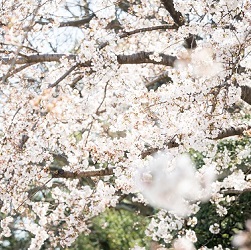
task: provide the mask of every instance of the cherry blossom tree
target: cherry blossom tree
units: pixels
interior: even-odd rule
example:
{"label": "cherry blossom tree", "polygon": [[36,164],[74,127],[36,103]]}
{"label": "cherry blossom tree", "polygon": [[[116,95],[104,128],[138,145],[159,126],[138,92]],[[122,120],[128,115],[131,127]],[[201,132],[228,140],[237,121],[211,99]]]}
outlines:
{"label": "cherry blossom tree", "polygon": [[[81,233],[89,233],[88,221],[111,207],[131,206],[143,214],[152,211],[152,219],[145,233],[166,247],[172,246],[177,249],[213,248],[222,250],[224,246],[231,246],[232,236],[243,227],[230,233],[226,243],[219,241],[215,246],[198,237],[204,234],[195,228],[204,220],[201,215],[212,215],[215,221],[205,229],[213,237],[223,235],[231,208],[240,203],[241,194],[251,194],[250,155],[251,53],[251,3],[247,0],[208,0],[196,1],[174,0],[74,0],[2,1],[0,25],[1,35],[0,52],[1,57],[0,112],[0,194],[1,237],[9,237],[17,230],[30,232],[33,236],[28,249],[40,249],[46,241],[51,248],[70,246]],[[250,232],[250,221],[247,221],[248,230],[237,235],[233,241],[234,246],[250,249],[243,236]],[[239,222],[244,226],[250,214],[241,218]]]}

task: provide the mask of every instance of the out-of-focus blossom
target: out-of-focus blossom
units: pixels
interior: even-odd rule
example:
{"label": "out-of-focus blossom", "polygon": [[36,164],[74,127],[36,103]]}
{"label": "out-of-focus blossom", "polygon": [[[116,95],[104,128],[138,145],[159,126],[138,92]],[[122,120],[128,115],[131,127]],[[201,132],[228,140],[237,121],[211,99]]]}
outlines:
{"label": "out-of-focus blossom", "polygon": [[251,220],[249,220],[246,222],[246,226],[247,230],[246,231],[242,231],[235,235],[232,242],[233,246],[238,247],[239,250],[250,250],[251,248]]}
{"label": "out-of-focus blossom", "polygon": [[186,238],[185,237],[181,237],[183,238],[177,239],[174,243],[174,250],[195,250],[195,248],[192,242]]}
{"label": "out-of-focus blossom", "polygon": [[210,169],[201,173],[195,169],[194,163],[193,163],[188,154],[184,154],[177,157],[173,157],[169,154],[163,153],[159,153],[150,161],[149,165],[139,171],[136,178],[136,184],[145,197],[151,205],[171,211],[180,216],[186,216],[192,213],[191,205],[195,204],[198,201],[202,200],[204,201],[210,199],[210,190],[211,184],[214,179],[214,172]]}

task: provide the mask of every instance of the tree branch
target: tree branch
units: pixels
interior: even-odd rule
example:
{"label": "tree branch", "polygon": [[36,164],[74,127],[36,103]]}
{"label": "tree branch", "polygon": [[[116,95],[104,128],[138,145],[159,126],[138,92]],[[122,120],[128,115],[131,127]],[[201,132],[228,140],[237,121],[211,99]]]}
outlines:
{"label": "tree branch", "polygon": [[[236,127],[231,127],[227,129],[222,130],[216,137],[212,138],[208,138],[208,139],[217,140],[222,139],[233,136],[238,135],[243,135],[244,132],[250,129],[251,129],[251,126],[241,126],[241,127],[234,128]],[[144,158],[148,156],[148,155],[152,155],[157,152],[166,148],[169,148],[167,149],[178,147],[179,145],[180,144],[175,141],[175,138],[174,138],[165,143],[165,144],[163,148],[151,148],[151,147],[142,152],[141,157]]]}
{"label": "tree branch", "polygon": [[83,78],[83,75],[80,75],[78,76],[74,79],[73,80],[70,85],[71,89],[72,87],[73,89],[78,82],[79,81]]}
{"label": "tree branch", "polygon": [[[132,30],[133,31],[124,32],[121,34],[119,34],[119,38],[125,38],[130,36],[134,34],[141,33],[148,31],[159,30],[176,29],[177,31],[178,26],[175,24],[171,25],[162,25],[150,27],[143,28]],[[105,47],[110,43],[108,41],[103,43],[99,46],[99,49],[103,49]]]}
{"label": "tree branch", "polygon": [[174,56],[166,55],[162,53],[159,54],[160,60],[161,61],[157,61],[149,58],[154,53],[152,52],[142,52],[144,51],[129,55],[117,55],[117,59],[119,64],[135,64],[148,63],[159,64],[173,67],[174,65],[174,63],[177,58]]}
{"label": "tree branch", "polygon": [[[60,54],[39,54],[37,55],[31,55],[23,57],[18,57],[15,62],[15,64],[21,64],[32,63],[51,62],[58,62],[64,57],[70,60],[76,60],[76,55],[70,54],[72,55]],[[9,57],[2,57],[1,59],[2,63],[7,64],[11,64],[11,63],[13,59]]]}
{"label": "tree branch", "polygon": [[[119,64],[135,64],[148,63],[159,64],[169,66],[174,66],[174,63],[177,58],[174,56],[166,55],[162,53],[160,54],[159,55],[161,59],[160,61],[157,61],[149,58],[149,56],[153,54],[153,52],[142,52],[144,51],[129,55],[117,55],[117,59]],[[34,63],[47,62],[58,62],[64,57],[70,60],[76,60],[77,56],[73,54],[69,55],[63,54],[41,54],[39,55],[32,55],[24,57],[19,57],[17,58],[15,63],[18,64]],[[12,59],[8,57],[5,57],[1,59],[3,64],[10,64],[12,61]],[[87,66],[85,67],[91,66],[91,62],[89,61],[82,64],[80,65],[83,66]]]}
{"label": "tree branch", "polygon": [[217,136],[218,137],[212,138],[215,140],[226,138],[232,136],[238,135],[242,135],[244,131],[250,130],[251,126],[242,126],[240,127],[231,127],[227,129],[222,130]]}
{"label": "tree branch", "polygon": [[103,176],[110,175],[114,175],[113,168],[105,168],[107,169],[103,169],[90,171],[77,172],[65,171],[62,169],[61,169],[54,171],[51,172],[52,176],[52,178],[68,178],[72,179],[75,178],[92,177]]}
{"label": "tree branch", "polygon": [[71,74],[71,72],[75,70],[79,65],[78,63],[74,65],[57,80],[52,84],[49,85],[49,88],[52,88],[56,86],[70,74]]}
{"label": "tree branch", "polygon": [[23,65],[17,68],[12,70],[12,71],[7,73],[7,74],[2,77],[0,77],[0,81],[2,81],[4,79],[6,80],[7,79],[11,76],[27,68],[28,67],[32,66],[32,65],[36,63],[29,63],[24,65]]}
{"label": "tree branch", "polygon": [[118,36],[121,38],[124,38],[134,34],[141,33],[148,31],[158,30],[162,29],[164,30],[169,29],[173,29],[177,30],[178,26],[175,24],[171,25],[162,25],[150,27],[143,28],[132,30],[133,31],[124,32]]}
{"label": "tree branch", "polygon": [[[141,156],[143,159],[149,155],[151,155],[161,150],[164,150],[164,148],[158,148],[154,147],[156,148],[149,148],[141,153]],[[179,145],[175,140],[175,136],[174,138],[165,143],[165,145],[168,149],[178,147]]]}
{"label": "tree branch", "polygon": [[240,86],[241,88],[241,99],[250,105],[251,105],[251,88],[248,86]]}
{"label": "tree branch", "polygon": [[154,86],[155,83],[165,80],[168,80],[169,79],[168,72],[169,71],[166,71],[162,73],[157,76],[153,77],[149,78],[151,79],[146,79],[146,84],[145,82],[146,87],[149,87],[147,88]]}
{"label": "tree branch", "polygon": [[[60,22],[59,27],[70,27],[68,26],[75,27],[79,27],[84,25],[85,24],[89,23],[91,20],[95,15],[93,14],[85,18],[79,20],[75,20],[71,21]],[[47,24],[53,23],[53,19],[52,21],[50,20],[49,22],[45,21],[36,21],[36,24],[45,25],[49,25]]]}
{"label": "tree branch", "polygon": [[239,190],[231,189],[227,190],[223,190],[220,192],[226,195],[229,194],[241,194],[247,192],[251,192],[251,188],[245,188],[247,189]]}
{"label": "tree branch", "polygon": [[[172,67],[174,66],[174,63],[177,59],[177,57],[168,55],[161,53],[159,54],[160,60],[158,61],[149,58],[154,52],[146,52],[142,51],[137,53],[129,55],[117,55],[117,60],[119,64],[135,64],[148,63],[164,65]],[[66,54],[39,54],[37,55],[32,55],[23,57],[19,57],[16,59],[15,64],[28,64],[23,67],[25,68],[35,63],[48,62],[58,62],[64,57],[70,60],[76,60],[77,56],[73,54],[68,55]],[[250,105],[251,105],[251,88],[248,86],[241,86],[241,99]],[[3,64],[11,64],[13,59],[9,57],[2,57],[1,60]],[[87,67],[91,67],[91,61],[90,61],[80,64],[80,66]],[[21,66],[20,70],[24,69]]]}
{"label": "tree branch", "polygon": [[[174,21],[178,27],[181,26],[183,26],[185,23],[185,19],[180,12],[175,9],[173,2],[173,0],[161,0],[165,8],[169,13]],[[197,36],[193,34],[189,34],[189,36],[185,38],[184,39],[184,47],[188,49],[193,49],[197,47],[196,38]]]}
{"label": "tree branch", "polygon": [[163,4],[165,8],[169,13],[174,21],[178,26],[181,26],[185,24],[185,20],[181,13],[177,11],[176,10],[173,3],[173,0],[161,0],[161,1]]}

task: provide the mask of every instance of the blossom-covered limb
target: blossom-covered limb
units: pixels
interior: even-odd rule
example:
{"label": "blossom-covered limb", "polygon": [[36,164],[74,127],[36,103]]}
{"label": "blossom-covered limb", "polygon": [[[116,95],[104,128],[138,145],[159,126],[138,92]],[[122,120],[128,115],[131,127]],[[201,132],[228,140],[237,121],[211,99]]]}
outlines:
{"label": "blossom-covered limb", "polygon": [[69,171],[65,171],[62,169],[54,171],[52,171],[52,178],[67,178],[72,179],[77,178],[90,177],[105,176],[109,175],[113,175],[113,168],[105,168],[107,169],[102,169],[90,171],[75,172]]}
{"label": "blossom-covered limb", "polygon": [[238,135],[242,135],[243,133],[251,128],[251,126],[242,126],[238,127],[232,127],[222,130],[217,136],[217,137],[213,138],[216,140],[226,138],[232,136]]}
{"label": "blossom-covered limb", "polygon": [[251,192],[251,188],[245,188],[247,189],[239,190],[231,189],[227,190],[223,190],[222,193],[226,195],[233,194],[231,195],[238,194],[242,194],[247,192]]}
{"label": "blossom-covered limb", "polygon": [[[15,64],[23,64],[32,63],[51,62],[58,62],[63,58],[65,57],[70,60],[74,60],[76,59],[76,55],[56,54],[40,54],[38,55],[31,55],[23,57],[19,57],[16,59]],[[1,60],[3,64],[11,64],[12,60],[12,58],[8,57],[2,57]]]}
{"label": "blossom-covered limb", "polygon": [[[174,63],[177,58],[174,56],[167,55],[162,53],[158,55],[161,57],[159,61],[152,59],[151,60],[149,56],[153,54],[153,52],[148,52],[140,51],[142,52],[135,53],[131,55],[127,55],[121,54],[122,55],[117,55],[117,59],[119,64],[135,64],[148,63],[159,64],[169,66],[174,66]],[[18,64],[34,63],[49,62],[59,62],[62,58],[66,58],[70,60],[76,60],[77,56],[73,54],[69,55],[63,54],[41,54],[39,55],[32,55],[24,57],[18,57],[15,63]],[[10,64],[12,59],[8,57],[3,57],[5,58],[1,58],[2,62],[5,64]],[[87,62],[82,64],[80,65],[82,66],[91,66],[91,62]]]}
{"label": "blossom-covered limb", "polygon": [[117,59],[119,64],[135,64],[148,63],[159,64],[173,67],[174,65],[175,60],[176,62],[177,57],[168,55],[166,55],[162,53],[159,54],[160,60],[155,60],[150,58],[151,55],[153,55],[153,52],[146,52],[142,51],[131,55],[117,55]]}
{"label": "blossom-covered limb", "polygon": [[119,35],[120,38],[124,38],[134,34],[141,33],[148,31],[159,30],[175,29],[175,30],[179,27],[175,24],[171,25],[161,25],[149,27],[137,29],[131,31],[125,32]]}
{"label": "blossom-covered limb", "polygon": [[[233,136],[239,135],[239,136],[244,134],[245,132],[251,128],[251,126],[242,126],[238,127],[231,127],[223,130],[219,132],[219,133],[216,137],[212,138],[207,138],[210,139],[217,140],[222,139]],[[151,147],[153,148],[148,148],[148,149],[142,152],[141,157],[144,158],[149,155],[152,155],[160,150],[161,150],[165,149],[163,148]],[[179,146],[179,142],[178,144],[174,139],[170,140],[170,141],[165,143],[166,148],[171,149],[169,148],[174,148]]]}
{"label": "blossom-covered limb", "polygon": [[[119,34],[119,38],[125,38],[135,34],[142,33],[149,31],[162,30],[177,30],[178,27],[177,24],[168,25],[170,24],[166,25],[161,25],[149,27],[142,28],[129,31],[126,31],[121,34]],[[99,46],[99,49],[102,49],[110,43],[108,41],[103,43]]]}
{"label": "blossom-covered limb", "polygon": [[[59,23],[59,27],[80,27],[84,25],[89,23],[95,15],[93,14],[91,15],[86,17],[78,20],[68,21],[61,22]],[[36,24],[45,25],[49,25],[47,24],[53,23],[53,20],[50,19],[49,21],[36,21]]]}
{"label": "blossom-covered limb", "polygon": [[[154,148],[149,148],[146,150],[142,152],[141,156],[143,159],[149,155],[152,155],[157,152],[161,150],[163,150],[163,148],[152,147]],[[169,141],[165,143],[165,146],[169,149],[174,148],[179,146],[179,145],[175,140],[174,138]]]}
{"label": "blossom-covered limb", "polygon": [[[8,75],[5,75],[4,78],[6,79],[11,76],[15,74],[20,72],[28,67],[32,66],[34,63],[28,63],[26,64],[21,66],[8,73]],[[2,78],[4,77],[0,77],[0,80],[4,79]]]}

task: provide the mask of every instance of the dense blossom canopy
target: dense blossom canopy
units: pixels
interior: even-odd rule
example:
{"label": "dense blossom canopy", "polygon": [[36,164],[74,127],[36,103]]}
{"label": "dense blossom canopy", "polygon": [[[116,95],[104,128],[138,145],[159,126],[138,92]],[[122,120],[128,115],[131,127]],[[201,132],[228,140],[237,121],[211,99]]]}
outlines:
{"label": "dense blossom canopy", "polygon": [[[29,249],[40,249],[46,241],[53,250],[56,246],[69,247],[80,234],[89,232],[88,221],[111,207],[115,207],[127,199],[133,204],[143,203],[145,207],[153,206],[157,209],[145,233],[155,241],[159,241],[167,247],[171,244],[177,249],[194,249],[194,244],[205,250],[207,242],[200,243],[195,227],[199,221],[199,214],[205,201],[210,203],[219,218],[226,218],[232,205],[241,194],[251,190],[250,159],[250,145],[251,63],[251,4],[249,0],[208,0],[196,1],[174,0],[42,0],[0,1],[0,6],[0,65],[0,201],[1,237],[10,237],[15,230],[27,231],[33,235]],[[221,233],[222,227],[217,219],[206,230],[213,236]],[[232,148],[219,143],[233,136],[236,141],[245,139],[245,143],[235,144]],[[243,236],[247,231],[235,237],[234,243],[237,247],[247,244]],[[222,249],[220,243],[214,249]]]}

